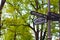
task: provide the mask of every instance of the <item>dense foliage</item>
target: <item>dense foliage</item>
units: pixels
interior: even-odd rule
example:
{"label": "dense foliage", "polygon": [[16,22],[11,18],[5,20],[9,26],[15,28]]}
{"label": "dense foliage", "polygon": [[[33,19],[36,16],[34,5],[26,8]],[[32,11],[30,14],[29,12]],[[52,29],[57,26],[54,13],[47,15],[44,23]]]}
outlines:
{"label": "dense foliage", "polygon": [[[47,32],[47,23],[44,24],[42,24],[38,26],[38,25],[35,27],[35,31],[33,26],[33,19],[36,18],[36,17],[30,14],[30,11],[36,11],[43,14],[47,14],[47,11],[48,11],[48,6],[47,3],[48,3],[48,0],[38,0],[38,3],[37,4],[38,4],[38,7],[37,8],[36,1],[35,0],[6,0],[5,4],[2,10],[2,24],[4,25],[2,26],[2,34],[1,37],[3,40],[35,40],[35,37],[36,36],[35,33],[36,31],[39,31],[39,33],[42,33],[42,38],[43,38],[45,31]],[[52,28],[51,28],[52,39],[53,39],[53,36],[56,38],[56,37],[58,37],[58,32],[60,31],[58,30],[59,29],[59,24],[58,24],[58,21],[53,21],[51,23]],[[58,5],[59,3],[58,2],[59,2],[59,0],[50,0],[51,1],[51,5],[50,4],[51,12],[56,12],[56,13],[59,13],[59,5]],[[44,39],[47,39],[47,33],[46,33],[46,35]],[[41,37],[40,38],[41,34],[40,35],[39,38],[41,39]],[[35,36],[34,36],[35,35]]]}

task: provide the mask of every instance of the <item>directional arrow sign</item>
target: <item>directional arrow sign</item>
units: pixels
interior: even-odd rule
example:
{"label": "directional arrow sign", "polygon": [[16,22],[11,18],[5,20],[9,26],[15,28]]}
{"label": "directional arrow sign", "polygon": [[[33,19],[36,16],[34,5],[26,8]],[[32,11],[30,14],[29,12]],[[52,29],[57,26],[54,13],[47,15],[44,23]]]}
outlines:
{"label": "directional arrow sign", "polygon": [[44,19],[47,15],[40,13],[33,11],[29,12],[33,15],[34,15],[38,17],[44,17]]}
{"label": "directional arrow sign", "polygon": [[49,12],[50,17],[51,16],[54,16],[60,18],[60,14],[52,12]]}
{"label": "directional arrow sign", "polygon": [[48,20],[49,19],[53,21],[59,21],[60,15],[53,12],[49,12],[48,16],[49,16]]}
{"label": "directional arrow sign", "polygon": [[35,25],[38,24],[46,23],[47,21],[45,18],[41,17],[42,18],[38,18],[34,19],[34,23]]}

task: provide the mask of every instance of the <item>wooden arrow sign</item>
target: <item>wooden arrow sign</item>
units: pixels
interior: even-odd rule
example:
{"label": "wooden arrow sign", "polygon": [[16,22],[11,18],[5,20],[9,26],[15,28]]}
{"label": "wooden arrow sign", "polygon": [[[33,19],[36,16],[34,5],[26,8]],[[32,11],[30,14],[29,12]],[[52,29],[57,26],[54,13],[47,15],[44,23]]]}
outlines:
{"label": "wooden arrow sign", "polygon": [[33,11],[29,12],[33,15],[34,15],[38,17],[44,17],[44,19],[47,15],[40,13]]}
{"label": "wooden arrow sign", "polygon": [[48,19],[49,19],[53,21],[59,21],[60,15],[60,14],[55,13],[53,12],[49,12],[47,20]]}

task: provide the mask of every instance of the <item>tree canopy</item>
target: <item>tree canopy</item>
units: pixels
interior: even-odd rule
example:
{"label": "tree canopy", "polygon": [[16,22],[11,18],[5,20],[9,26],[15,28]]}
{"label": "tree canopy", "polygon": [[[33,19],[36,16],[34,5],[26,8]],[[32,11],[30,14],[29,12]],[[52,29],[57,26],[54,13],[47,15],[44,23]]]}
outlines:
{"label": "tree canopy", "polygon": [[[1,19],[2,23],[2,27],[1,32],[2,30],[1,34],[2,33],[0,36],[1,36],[1,39],[6,40],[35,40],[36,37],[38,37],[38,39],[43,40],[47,40],[47,23],[44,23],[39,25],[35,25],[35,26],[34,28],[33,20],[38,17],[35,16],[30,14],[31,11],[34,11],[47,15],[48,11],[47,13],[48,9],[48,3],[47,5],[48,1],[49,0],[36,0],[38,1],[34,0],[6,0],[5,4],[2,10],[2,14],[1,18],[3,19]],[[57,40],[55,39],[59,38],[58,31],[59,33],[59,25],[58,21],[52,21],[51,24],[51,28],[52,26],[51,30],[52,40]],[[59,14],[59,0],[50,0],[50,8],[51,12],[55,12],[55,13]],[[37,36],[38,33],[39,36]]]}

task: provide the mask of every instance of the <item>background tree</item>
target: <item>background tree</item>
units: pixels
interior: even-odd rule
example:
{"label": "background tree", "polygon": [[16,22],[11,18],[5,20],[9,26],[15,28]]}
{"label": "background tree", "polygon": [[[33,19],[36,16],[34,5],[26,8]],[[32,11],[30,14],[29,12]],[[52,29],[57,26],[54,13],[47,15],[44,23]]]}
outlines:
{"label": "background tree", "polygon": [[1,21],[2,9],[4,5],[6,0],[1,0],[0,7],[0,35],[1,37],[1,32],[2,22]]}
{"label": "background tree", "polygon": [[[35,28],[33,24],[33,19],[37,18],[36,17],[32,15],[30,15],[30,11],[35,11],[40,13],[47,14],[48,9],[47,6],[48,1],[46,0],[6,0],[6,2],[3,9],[1,10],[3,10],[2,15],[2,24],[3,22],[2,32],[3,36],[2,34],[4,40],[36,40],[34,39],[39,40],[37,39],[41,40],[47,40],[47,23],[39,25],[35,25]],[[52,36],[58,37],[58,29],[57,25],[58,27],[58,22],[53,21],[51,24],[52,28],[51,30],[52,34],[51,32]],[[54,12],[58,13],[58,6],[57,3],[58,5],[58,0],[54,1],[56,0],[50,0],[51,2],[51,11]],[[36,34],[36,35],[35,36],[35,34]],[[35,37],[36,37],[36,38],[35,39]],[[37,38],[37,37],[38,37],[39,38]]]}

